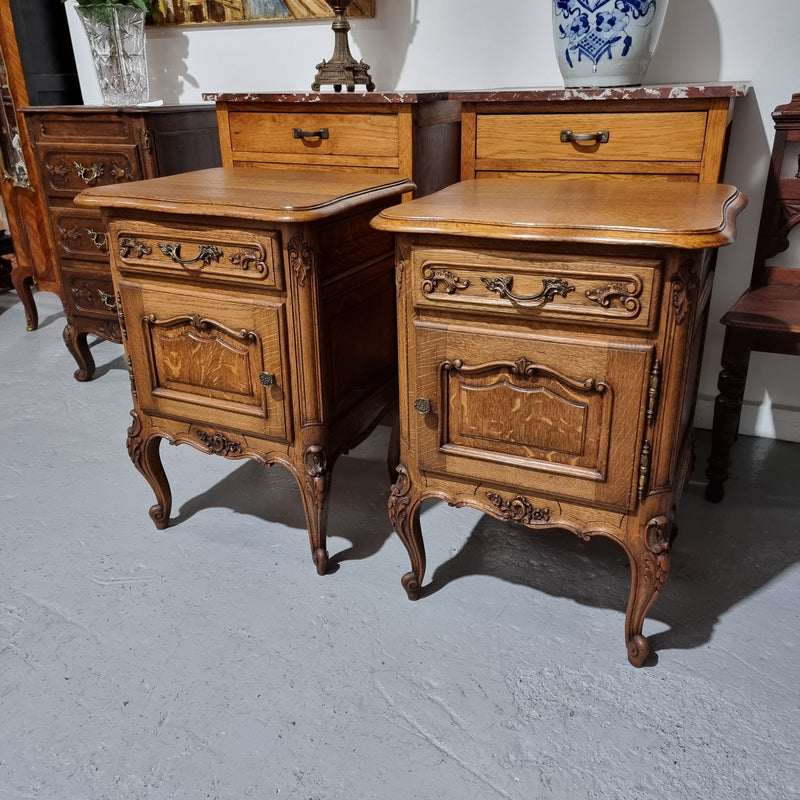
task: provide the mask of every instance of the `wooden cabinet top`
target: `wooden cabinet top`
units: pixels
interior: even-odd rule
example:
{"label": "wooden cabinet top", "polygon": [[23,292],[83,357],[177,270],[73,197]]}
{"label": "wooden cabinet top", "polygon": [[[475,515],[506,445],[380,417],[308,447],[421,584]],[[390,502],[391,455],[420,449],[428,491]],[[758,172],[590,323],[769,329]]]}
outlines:
{"label": "wooden cabinet top", "polygon": [[736,188],[725,184],[665,183],[576,179],[556,180],[529,178],[514,180],[501,178],[464,181],[427,196],[383,210],[372,222],[374,227],[395,233],[432,233],[505,239],[593,244],[626,244],[665,246],[695,249],[725,245],[734,240],[736,216],[746,204],[746,199]]}
{"label": "wooden cabinet top", "polygon": [[302,92],[262,93],[203,93],[203,100],[224,103],[263,103],[310,104],[329,103],[346,105],[353,104],[378,104],[389,105],[420,104],[444,101],[450,99],[448,91],[433,91],[429,92],[370,92],[366,93]]}
{"label": "wooden cabinet top", "polygon": [[221,167],[137,182],[92,188],[83,191],[75,200],[78,205],[103,208],[216,217],[232,217],[270,223],[287,222],[309,222],[360,207],[367,203],[396,198],[413,189],[413,184],[405,179],[373,173],[313,172],[302,170],[253,167]]}

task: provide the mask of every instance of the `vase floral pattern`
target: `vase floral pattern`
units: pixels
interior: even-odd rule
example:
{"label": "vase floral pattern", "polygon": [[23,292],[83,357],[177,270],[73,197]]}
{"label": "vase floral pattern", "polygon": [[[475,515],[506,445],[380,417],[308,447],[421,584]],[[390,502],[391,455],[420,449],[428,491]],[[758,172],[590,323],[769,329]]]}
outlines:
{"label": "vase floral pattern", "polygon": [[553,22],[554,38],[559,64],[567,86],[601,86],[638,84],[642,81],[659,34],[668,0],[553,0]]}

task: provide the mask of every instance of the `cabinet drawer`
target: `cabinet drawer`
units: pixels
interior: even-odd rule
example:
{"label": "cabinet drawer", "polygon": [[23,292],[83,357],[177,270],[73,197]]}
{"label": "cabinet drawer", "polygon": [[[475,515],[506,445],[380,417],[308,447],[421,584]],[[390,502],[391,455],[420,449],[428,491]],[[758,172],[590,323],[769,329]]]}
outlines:
{"label": "cabinet drawer", "polygon": [[360,167],[377,166],[397,166],[399,154],[398,118],[396,114],[356,113],[308,113],[293,111],[289,112],[233,112],[229,113],[230,141],[234,161],[282,161],[286,163],[313,164],[350,164],[356,158]]}
{"label": "cabinet drawer", "polygon": [[113,112],[105,114],[101,113],[62,114],[57,111],[49,111],[41,114],[29,111],[25,113],[29,121],[29,135],[38,143],[71,142],[80,142],[81,146],[117,142],[129,143],[133,132],[129,116]]}
{"label": "cabinet drawer", "polygon": [[[477,170],[592,171],[594,164],[610,172],[636,172],[632,165],[664,164],[664,171],[681,172],[680,165],[697,165],[702,159],[707,117],[704,111],[678,112],[497,114],[478,114],[476,122],[475,158]],[[600,134],[607,134],[607,141],[570,142],[569,137]]]}
{"label": "cabinet drawer", "polygon": [[75,258],[94,261],[108,266],[108,246],[104,223],[101,216],[94,211],[68,206],[58,206],[49,208],[58,255],[62,258]]}
{"label": "cabinet drawer", "polygon": [[74,312],[95,317],[111,317],[116,323],[117,313],[113,283],[109,270],[99,271],[65,264],[62,268],[62,282],[64,289],[64,298]]}
{"label": "cabinet drawer", "polygon": [[251,433],[284,441],[290,441],[291,427],[289,371],[286,350],[285,305],[281,302],[243,294],[239,296],[188,291],[179,286],[162,282],[152,288],[142,283],[121,279],[118,283],[123,312],[124,333],[134,372],[134,385],[140,407],[151,413],[207,425],[210,437],[217,431]]}
{"label": "cabinet drawer", "polygon": [[461,309],[492,313],[504,317],[619,325],[645,330],[653,329],[657,320],[661,281],[661,260],[613,258],[608,260],[541,253],[522,254],[499,251],[466,251],[459,249],[414,250],[413,288],[414,306],[456,312]]}
{"label": "cabinet drawer", "polygon": [[165,227],[139,221],[133,228],[124,223],[112,223],[109,233],[110,240],[114,242],[115,262],[122,272],[145,269],[188,276],[194,279],[201,278],[210,282],[233,281],[242,284],[255,284],[279,288],[283,286],[281,263],[280,237],[277,232],[263,231],[227,230],[222,228],[196,229],[177,227]]}
{"label": "cabinet drawer", "polygon": [[412,432],[411,452],[417,453],[421,470],[458,475],[484,483],[517,486],[523,490],[586,501],[617,509],[634,508],[648,372],[654,349],[645,344],[525,335],[505,335],[484,328],[427,326],[423,321],[415,327],[416,362],[412,366],[410,409]]}
{"label": "cabinet drawer", "polygon": [[113,150],[84,147],[71,149],[55,148],[46,150],[41,157],[41,170],[45,193],[50,197],[71,198],[86,188],[138,180],[143,177],[140,166],[136,146],[119,146]]}

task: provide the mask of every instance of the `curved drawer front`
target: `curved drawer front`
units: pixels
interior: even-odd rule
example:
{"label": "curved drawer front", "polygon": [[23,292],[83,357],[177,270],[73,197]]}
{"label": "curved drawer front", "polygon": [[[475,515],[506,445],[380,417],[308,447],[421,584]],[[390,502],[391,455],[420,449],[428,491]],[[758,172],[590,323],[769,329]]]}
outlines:
{"label": "curved drawer front", "polygon": [[64,265],[62,269],[62,281],[65,288],[65,297],[69,302],[75,312],[85,315],[101,317],[111,317],[116,320],[117,310],[113,285],[110,274],[79,268],[74,269]]}
{"label": "curved drawer front", "polygon": [[258,113],[234,112],[229,115],[231,145],[235,159],[240,160],[249,155],[264,154],[263,160],[274,161],[284,159],[292,163],[333,163],[341,159],[360,157],[359,166],[379,166],[389,161],[396,166],[399,151],[398,119],[396,114],[299,113],[295,112]]}
{"label": "curved drawer front", "polygon": [[616,172],[637,172],[631,164],[663,164],[668,171],[670,164],[697,165],[702,159],[707,117],[704,111],[678,112],[515,114],[481,114],[477,116],[476,169],[483,170],[559,171],[558,165],[569,171],[591,170],[593,165],[602,165],[605,170]]}
{"label": "curved drawer front", "polygon": [[604,259],[542,254],[514,254],[498,251],[473,252],[444,248],[414,251],[413,288],[414,306],[456,310],[467,309],[507,316],[559,321],[575,320],[582,323],[617,324],[649,331],[656,324],[661,281],[661,261],[640,259]]}
{"label": "curved drawer front", "polygon": [[232,280],[282,288],[280,238],[277,232],[262,231],[230,230],[212,227],[206,230],[166,227],[140,222],[130,231],[124,222],[113,224],[110,233],[115,249],[114,262],[120,270],[156,269],[211,281],[228,281]]}
{"label": "curved drawer front", "polygon": [[110,185],[142,179],[142,175],[135,146],[120,147],[114,150],[84,148],[74,149],[52,149],[45,152],[42,158],[42,173],[45,191],[50,197],[72,197],[88,187]]}
{"label": "curved drawer front", "polygon": [[102,217],[95,212],[81,208],[64,206],[65,207],[51,207],[50,211],[56,245],[60,258],[71,258],[86,259],[108,264],[108,242]]}

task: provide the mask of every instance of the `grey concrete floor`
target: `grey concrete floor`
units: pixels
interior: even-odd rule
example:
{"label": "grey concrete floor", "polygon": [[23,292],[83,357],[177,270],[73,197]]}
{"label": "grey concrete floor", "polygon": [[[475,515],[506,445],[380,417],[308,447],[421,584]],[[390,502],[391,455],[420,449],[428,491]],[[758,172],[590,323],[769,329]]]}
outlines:
{"label": "grey concrete floor", "polygon": [[54,295],[38,294],[41,328],[27,333],[16,294],[0,293],[0,565],[0,799],[7,800],[121,800],[287,798],[294,800],[614,799],[642,797],[787,800],[800,797],[800,689],[798,603],[800,583],[800,445],[744,437],[737,443],[735,472],[721,506],[704,502],[702,474],[709,433],[697,432],[698,467],[681,504],[670,578],[644,625],[658,654],[640,671],[628,665],[622,633],[629,574],[622,549],[603,539],[586,543],[564,532],[532,534],[464,509],[431,502],[421,515],[429,560],[429,587],[421,601],[410,603],[399,583],[409,561],[386,516],[385,425],[335,466],[328,546],[336,571],[319,578],[312,565],[299,495],[287,471],[203,455],[188,447],[161,447],[174,494],[173,526],[159,533],[148,518],[151,491],[129,460],[124,444],[130,406],[129,383],[120,347],[103,341],[93,347],[99,375],[86,385],[72,379],[75,364],[62,343],[63,314]]}

